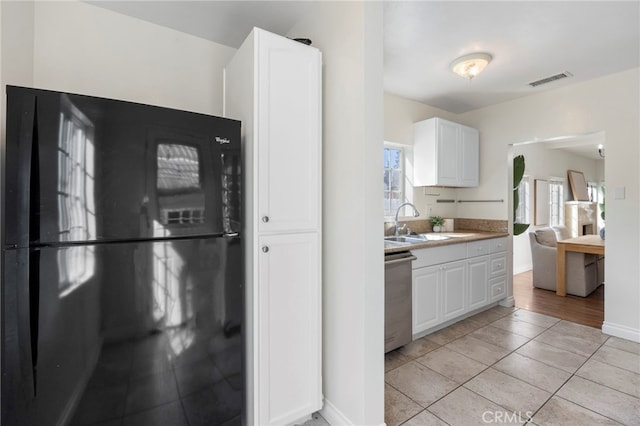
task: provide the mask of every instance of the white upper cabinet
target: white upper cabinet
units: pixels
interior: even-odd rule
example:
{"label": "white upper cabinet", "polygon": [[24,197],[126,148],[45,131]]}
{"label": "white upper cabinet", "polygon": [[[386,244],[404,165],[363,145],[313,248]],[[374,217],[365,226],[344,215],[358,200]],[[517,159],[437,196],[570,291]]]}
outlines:
{"label": "white upper cabinet", "polygon": [[460,159],[460,186],[467,187],[474,187],[479,185],[479,133],[476,129],[466,126],[460,125],[460,149],[459,153]]}
{"label": "white upper cabinet", "polygon": [[473,128],[439,118],[432,118],[414,124],[414,144],[413,148],[414,156],[414,186],[474,187],[479,185],[479,132]]}

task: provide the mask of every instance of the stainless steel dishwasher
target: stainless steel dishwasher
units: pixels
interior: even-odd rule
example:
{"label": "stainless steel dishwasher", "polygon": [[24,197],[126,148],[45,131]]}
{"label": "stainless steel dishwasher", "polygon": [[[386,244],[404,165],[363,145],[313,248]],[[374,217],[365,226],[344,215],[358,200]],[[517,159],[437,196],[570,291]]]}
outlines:
{"label": "stainless steel dishwasher", "polygon": [[417,258],[407,251],[407,252],[385,254],[385,353],[412,342],[412,271],[411,262]]}

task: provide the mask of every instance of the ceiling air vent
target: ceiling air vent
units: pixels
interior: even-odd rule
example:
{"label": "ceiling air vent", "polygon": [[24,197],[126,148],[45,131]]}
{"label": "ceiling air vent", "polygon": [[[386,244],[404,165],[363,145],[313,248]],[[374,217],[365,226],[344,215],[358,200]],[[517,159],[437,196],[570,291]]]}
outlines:
{"label": "ceiling air vent", "polygon": [[551,76],[535,81],[528,83],[529,86],[534,87],[552,82],[561,79],[573,76],[570,72],[566,71],[561,73]]}

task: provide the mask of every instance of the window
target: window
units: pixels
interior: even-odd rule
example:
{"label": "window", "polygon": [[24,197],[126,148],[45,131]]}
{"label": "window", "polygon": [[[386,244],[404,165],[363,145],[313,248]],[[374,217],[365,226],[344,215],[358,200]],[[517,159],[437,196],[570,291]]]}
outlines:
{"label": "window", "polygon": [[603,215],[605,210],[605,185],[603,181],[598,184],[593,184],[596,185],[596,193],[594,198],[592,198],[592,201],[597,203],[597,222],[598,228],[604,227],[604,219]]}
{"label": "window", "polygon": [[515,215],[514,221],[517,223],[524,223],[522,224],[530,223],[529,204],[529,195],[530,191],[529,188],[530,177],[525,175],[522,179],[518,187],[519,202],[516,210]]}
{"label": "window", "polygon": [[560,179],[549,179],[549,186],[550,207],[549,224],[551,226],[564,225],[564,182]]}
{"label": "window", "polygon": [[397,208],[405,201],[404,190],[404,151],[401,146],[389,143],[385,143],[384,152],[384,204],[385,216],[391,216],[395,215]]}
{"label": "window", "polygon": [[587,188],[590,202],[596,202],[596,204],[599,200],[598,193],[598,184],[594,182],[588,182],[587,184]]}

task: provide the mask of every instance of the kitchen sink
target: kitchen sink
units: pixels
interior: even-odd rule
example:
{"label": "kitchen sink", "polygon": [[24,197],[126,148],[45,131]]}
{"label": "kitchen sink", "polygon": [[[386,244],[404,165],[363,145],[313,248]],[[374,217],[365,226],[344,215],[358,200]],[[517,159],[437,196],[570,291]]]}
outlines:
{"label": "kitchen sink", "polygon": [[427,234],[423,234],[406,236],[391,236],[385,237],[385,241],[398,244],[411,244],[422,243],[432,241],[438,241],[447,240],[453,237],[450,236],[432,233]]}
{"label": "kitchen sink", "polygon": [[420,234],[419,236],[429,240],[436,240],[434,241],[459,238],[468,237],[475,235],[474,233],[464,233],[450,232],[452,233],[446,232],[448,233],[430,233]]}
{"label": "kitchen sink", "polygon": [[438,241],[447,240],[454,237],[448,235],[444,235],[435,233],[430,233],[426,234],[420,234],[420,237],[427,241]]}
{"label": "kitchen sink", "polygon": [[407,244],[413,244],[423,242],[425,241],[425,239],[418,235],[414,235],[416,236],[391,236],[385,237],[385,241],[396,243]]}
{"label": "kitchen sink", "polygon": [[384,237],[386,248],[390,248],[414,244],[441,241],[472,236],[475,234],[471,233],[457,233],[427,233],[410,235],[392,236]]}

